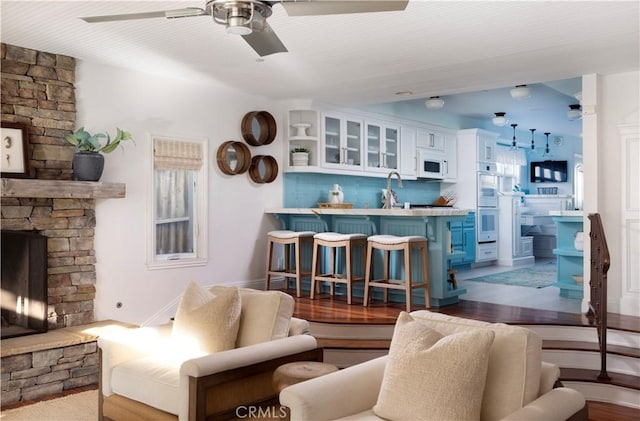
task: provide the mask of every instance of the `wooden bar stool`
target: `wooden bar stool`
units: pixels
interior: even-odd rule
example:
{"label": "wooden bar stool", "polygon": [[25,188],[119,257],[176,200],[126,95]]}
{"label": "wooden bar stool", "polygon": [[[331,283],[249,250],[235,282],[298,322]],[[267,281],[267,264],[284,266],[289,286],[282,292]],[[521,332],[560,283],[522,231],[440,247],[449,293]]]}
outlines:
{"label": "wooden bar stool", "polygon": [[[299,232],[287,230],[280,230],[278,231],[270,231],[267,235],[267,254],[266,277],[266,290],[270,289],[271,276],[283,276],[285,281],[285,289],[288,290],[289,278],[295,278],[296,284],[296,296],[301,297],[301,281],[304,276],[310,276],[311,272],[303,270],[302,259],[301,257],[303,244],[313,244],[313,237],[316,233],[312,231],[303,231]],[[284,268],[280,269],[273,266],[273,250],[275,244],[280,244],[284,246]],[[291,248],[293,248],[295,257],[294,266],[291,265]]]}
{"label": "wooden bar stool", "polygon": [[[361,247],[364,267],[364,260],[366,252],[366,242],[367,236],[363,234],[343,234],[332,232],[314,234],[312,265],[312,273],[310,298],[314,299],[315,296],[316,284],[321,281],[325,281],[330,283],[330,293],[333,297],[335,291],[334,288],[335,284],[346,284],[347,292],[347,303],[351,305],[352,297],[352,282],[363,281],[365,276],[355,276],[353,265],[353,253],[356,247]],[[330,259],[329,273],[320,274],[320,247],[329,247]],[[345,273],[341,274],[337,266],[336,253],[339,248],[345,248]]]}
{"label": "wooden bar stool", "polygon": [[[425,307],[430,309],[430,297],[428,271],[427,240],[424,236],[413,236],[375,235],[368,238],[365,278],[364,301],[363,305],[367,307],[369,300],[369,293],[370,287],[377,287],[384,288],[384,303],[388,302],[388,289],[395,289],[405,290],[406,298],[406,311],[411,312],[412,289],[424,288],[425,294]],[[402,251],[404,256],[403,262],[399,260],[397,264],[404,264],[404,279],[390,279],[390,251]],[[383,279],[372,279],[373,273],[373,254],[375,249],[384,250],[383,265]],[[417,283],[412,274],[412,253],[415,249],[419,250],[421,259],[422,281]]]}

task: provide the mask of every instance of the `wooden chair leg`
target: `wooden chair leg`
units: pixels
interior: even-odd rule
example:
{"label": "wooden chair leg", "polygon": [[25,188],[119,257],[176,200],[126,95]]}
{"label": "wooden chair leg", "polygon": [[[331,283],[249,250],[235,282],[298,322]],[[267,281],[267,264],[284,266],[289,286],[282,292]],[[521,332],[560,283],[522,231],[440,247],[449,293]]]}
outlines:
{"label": "wooden chair leg", "polygon": [[369,288],[370,290],[369,284],[371,277],[371,273],[372,265],[371,263],[373,258],[372,251],[372,247],[370,243],[368,243],[367,250],[365,257],[365,270],[364,289],[363,306],[368,306],[369,300]]}
{"label": "wooden chair leg", "polygon": [[299,238],[297,238],[294,244],[295,250],[295,271],[296,277],[295,275],[296,287],[296,297],[301,298],[301,252],[300,247],[301,249],[301,243]]}
{"label": "wooden chair leg", "polygon": [[422,268],[423,281],[425,285],[425,306],[427,309],[431,308],[430,303],[430,286],[428,270],[429,269],[428,260],[428,254],[427,245],[426,243],[421,246]]}
{"label": "wooden chair leg", "polygon": [[[267,251],[266,270],[265,289],[268,290],[270,289],[270,281],[271,277],[270,273],[271,269],[271,263],[273,251],[274,244],[272,240],[268,240]],[[286,282],[286,278],[285,276],[285,280]]]}
{"label": "wooden chair leg", "polygon": [[[383,262],[383,276],[387,281],[387,283],[389,283],[390,265],[390,251],[388,250],[384,250]],[[388,303],[388,288],[383,288],[383,297],[384,303]]]}
{"label": "wooden chair leg", "polygon": [[350,241],[345,248],[345,268],[346,272],[345,275],[347,291],[346,290],[347,296],[347,304],[351,305],[352,297],[352,251],[351,249],[352,245]]}
{"label": "wooden chair leg", "polygon": [[316,277],[318,273],[318,251],[319,245],[315,241],[313,245],[312,258],[312,265],[311,282],[310,295],[310,299],[314,299],[315,297],[316,281]]}
{"label": "wooden chair leg", "polygon": [[412,285],[412,272],[411,263],[412,261],[411,256],[412,248],[408,242],[404,247],[403,252],[404,256],[405,286],[405,296],[406,306],[407,312],[411,312]]}

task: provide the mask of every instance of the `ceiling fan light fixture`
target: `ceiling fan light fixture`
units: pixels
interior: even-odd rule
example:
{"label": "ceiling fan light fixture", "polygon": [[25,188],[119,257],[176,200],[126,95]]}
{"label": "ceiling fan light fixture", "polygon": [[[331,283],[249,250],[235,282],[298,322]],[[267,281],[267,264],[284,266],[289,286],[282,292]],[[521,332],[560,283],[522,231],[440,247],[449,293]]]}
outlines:
{"label": "ceiling fan light fixture", "polygon": [[253,32],[252,28],[247,24],[245,19],[241,18],[230,18],[227,23],[226,32],[230,34],[239,35],[248,35]]}
{"label": "ceiling fan light fixture", "polygon": [[578,119],[582,117],[582,114],[580,104],[571,104],[573,105],[569,105],[569,109],[567,112],[567,118],[571,121]]}
{"label": "ceiling fan light fixture", "polygon": [[502,127],[508,124],[508,119],[505,117],[506,113],[504,112],[496,112],[494,117],[492,119],[492,123],[496,126]]}
{"label": "ceiling fan light fixture", "polygon": [[264,28],[264,20],[271,15],[271,8],[267,4],[253,0],[244,0],[232,1],[215,0],[208,3],[207,7],[211,7],[211,14],[215,22],[225,26],[227,33],[238,35],[250,35],[254,30],[259,31]]}
{"label": "ceiling fan light fixture", "polygon": [[518,100],[522,100],[530,98],[531,94],[531,92],[530,88],[525,85],[517,85],[509,91],[512,98]]}
{"label": "ceiling fan light fixture", "polygon": [[438,96],[432,96],[425,101],[425,105],[427,109],[432,110],[442,109],[444,105],[444,100],[442,99]]}

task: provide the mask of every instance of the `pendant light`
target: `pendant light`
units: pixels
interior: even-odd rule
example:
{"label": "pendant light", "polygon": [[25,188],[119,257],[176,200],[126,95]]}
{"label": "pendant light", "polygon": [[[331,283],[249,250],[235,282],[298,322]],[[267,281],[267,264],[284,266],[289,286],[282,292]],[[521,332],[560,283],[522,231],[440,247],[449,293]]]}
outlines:
{"label": "pendant light", "polygon": [[528,129],[530,130],[532,135],[531,142],[531,153],[535,153],[536,152],[535,148],[534,133],[536,131],[535,127],[534,129]]}
{"label": "pendant light", "polygon": [[517,124],[511,124],[511,126],[513,129],[513,136],[512,145],[510,149],[510,150],[515,151],[517,151],[516,134],[516,130]]}
{"label": "pendant light", "polygon": [[550,132],[545,132],[544,134],[546,137],[546,146],[543,155],[543,157],[549,157],[550,155],[549,142],[549,138]]}

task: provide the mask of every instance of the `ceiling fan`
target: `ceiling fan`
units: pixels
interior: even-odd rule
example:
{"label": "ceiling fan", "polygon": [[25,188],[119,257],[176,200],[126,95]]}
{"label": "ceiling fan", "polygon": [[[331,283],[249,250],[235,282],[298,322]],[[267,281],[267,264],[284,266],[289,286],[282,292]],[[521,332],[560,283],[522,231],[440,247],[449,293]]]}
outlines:
{"label": "ceiling fan", "polygon": [[80,18],[89,23],[96,23],[137,19],[158,18],[165,18],[169,19],[202,16],[211,16],[216,23],[226,26],[228,33],[241,35],[248,44],[261,56],[288,51],[269,25],[266,20],[272,13],[272,6],[277,3],[281,3],[289,16],[321,15],[405,10],[409,0],[352,0],[348,1],[336,0],[285,0],[273,1],[251,0],[207,0],[204,8],[193,7],[162,11],[86,17]]}

